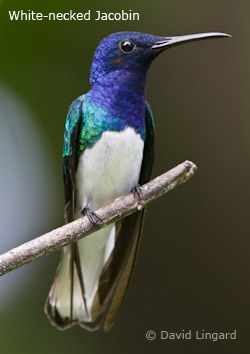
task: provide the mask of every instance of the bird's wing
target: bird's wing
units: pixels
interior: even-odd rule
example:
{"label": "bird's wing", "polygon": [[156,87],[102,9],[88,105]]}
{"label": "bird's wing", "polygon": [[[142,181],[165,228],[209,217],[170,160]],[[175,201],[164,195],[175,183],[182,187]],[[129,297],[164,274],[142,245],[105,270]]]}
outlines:
{"label": "bird's wing", "polygon": [[[84,145],[80,150],[79,141],[79,136],[82,120],[82,106],[85,96],[83,95],[78,98],[71,104],[66,120],[64,136],[63,157],[63,173],[64,183],[65,205],[64,211],[65,215],[65,222],[68,223],[74,220],[76,195],[75,194],[75,175],[77,168],[79,154],[84,150]],[[74,276],[78,277],[84,303],[86,307],[84,287],[79,256],[78,247],[76,243],[72,243],[67,247],[69,248],[70,284],[70,318],[62,319],[60,316],[51,305],[52,300],[55,295],[55,289],[59,288],[60,290],[65,279],[61,279],[60,273],[59,271],[62,265],[62,260],[67,252],[63,252],[62,255],[61,261],[57,270],[52,288],[45,304],[45,311],[53,324],[62,329],[72,325],[73,301],[74,280]]]}
{"label": "bird's wing", "polygon": [[[104,330],[107,331],[111,328],[115,320],[125,295],[135,262],[137,252],[142,228],[145,209],[122,220],[117,226],[116,244],[112,253],[100,277],[98,293],[100,304],[107,305],[107,309],[104,321]],[[154,127],[154,121],[150,105],[146,102],[145,120],[146,126],[146,137],[144,147],[143,158],[139,182],[140,186],[149,181],[153,166],[155,146],[154,141],[155,130]]]}
{"label": "bird's wing", "polygon": [[139,184],[142,185],[148,182],[150,178],[152,171],[155,153],[155,130],[153,114],[150,106],[148,102],[146,101],[145,119],[146,127],[146,136],[144,148],[142,165],[141,170]]}
{"label": "bird's wing", "polygon": [[75,174],[77,169],[78,159],[78,154],[77,150],[79,131],[82,118],[82,104],[85,96],[81,96],[73,102],[70,107],[67,115],[65,127],[64,137],[63,160],[63,172],[64,182],[65,204],[65,223],[71,222],[74,218],[75,206]]}

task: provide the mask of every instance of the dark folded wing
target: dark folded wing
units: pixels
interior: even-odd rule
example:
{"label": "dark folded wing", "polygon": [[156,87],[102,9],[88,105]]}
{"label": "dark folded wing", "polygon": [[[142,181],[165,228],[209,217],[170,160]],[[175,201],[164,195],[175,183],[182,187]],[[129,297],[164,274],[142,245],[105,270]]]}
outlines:
{"label": "dark folded wing", "polygon": [[[63,161],[64,190],[65,194],[65,222],[68,223],[74,220],[76,198],[75,191],[75,175],[77,168],[78,160],[80,151],[79,150],[79,135],[82,122],[82,106],[85,96],[81,96],[71,104],[66,120],[64,138]],[[71,277],[71,318],[72,320],[73,302],[74,272],[74,266],[76,266],[77,274],[80,284],[84,303],[86,308],[85,294],[84,287],[79,256],[78,248],[76,243],[72,243],[70,246],[70,251],[71,255],[70,259]]]}
{"label": "dark folded wing", "polygon": [[75,204],[75,174],[77,169],[78,159],[78,140],[80,127],[82,119],[82,103],[85,96],[81,96],[72,103],[69,110],[66,120],[64,136],[63,163],[64,190],[65,194],[65,223],[71,222],[74,218]]}

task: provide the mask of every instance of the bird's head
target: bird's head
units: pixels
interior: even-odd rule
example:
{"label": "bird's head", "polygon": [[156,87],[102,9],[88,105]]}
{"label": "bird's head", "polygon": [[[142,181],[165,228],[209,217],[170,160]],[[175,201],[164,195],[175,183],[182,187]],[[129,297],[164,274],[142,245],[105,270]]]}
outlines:
{"label": "bird's head", "polygon": [[96,50],[92,64],[90,79],[90,83],[93,84],[105,75],[111,72],[119,70],[137,71],[146,73],[153,60],[163,51],[170,47],[195,40],[208,39],[220,37],[231,37],[227,34],[214,32],[197,34],[169,37],[162,37],[136,32],[118,32],[110,35],[103,39],[99,44]]}

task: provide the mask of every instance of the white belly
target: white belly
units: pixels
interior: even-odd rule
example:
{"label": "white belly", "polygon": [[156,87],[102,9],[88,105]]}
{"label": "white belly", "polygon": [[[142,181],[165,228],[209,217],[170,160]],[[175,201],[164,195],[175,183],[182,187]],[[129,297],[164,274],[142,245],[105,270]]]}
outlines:
{"label": "white belly", "polygon": [[[101,139],[91,148],[85,149],[79,160],[76,176],[77,200],[79,210],[88,205],[92,210],[96,210],[105,205],[111,202],[118,197],[129,192],[132,188],[138,184],[140,173],[143,154],[144,143],[140,136],[131,128],[127,128],[122,132],[107,132],[103,133]],[[98,287],[99,277],[103,268],[107,261],[115,245],[115,240],[116,226],[112,224],[107,227],[96,232],[78,241],[78,245],[88,311],[89,315],[86,314],[82,298],[79,283],[74,291],[74,316],[83,321],[92,321],[92,304]]]}
{"label": "white belly", "polygon": [[128,127],[123,132],[104,132],[100,140],[91,148],[85,149],[79,160],[76,176],[77,197],[79,209],[87,205],[94,210],[95,210],[111,202],[118,197],[130,191],[138,183],[139,179],[143,154],[144,143],[139,134],[136,133],[133,128]]}

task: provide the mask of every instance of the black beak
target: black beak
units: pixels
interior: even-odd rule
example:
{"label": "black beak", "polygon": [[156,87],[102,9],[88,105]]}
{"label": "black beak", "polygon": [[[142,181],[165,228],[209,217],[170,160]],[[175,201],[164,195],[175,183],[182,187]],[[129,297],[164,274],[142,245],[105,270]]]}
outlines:
{"label": "black beak", "polygon": [[185,43],[195,40],[211,39],[219,37],[231,37],[231,35],[223,33],[211,32],[207,33],[204,33],[187,35],[179,36],[167,37],[166,36],[164,40],[157,42],[153,44],[152,49],[166,49],[170,47]]}

